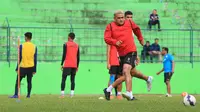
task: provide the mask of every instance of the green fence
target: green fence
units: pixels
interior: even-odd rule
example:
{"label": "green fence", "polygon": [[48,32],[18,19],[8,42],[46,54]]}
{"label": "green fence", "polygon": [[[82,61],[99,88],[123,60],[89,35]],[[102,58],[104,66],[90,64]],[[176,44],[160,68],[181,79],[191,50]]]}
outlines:
{"label": "green fence", "polygon": [[[17,38],[20,37],[21,44],[24,40],[24,33],[28,31],[33,32],[33,42],[37,45],[38,49],[38,61],[60,61],[62,54],[62,47],[63,43],[67,41],[67,37],[68,33],[72,30],[71,28],[64,28],[42,27],[5,27],[0,29],[0,60],[4,61],[8,61],[8,62],[17,60]],[[153,43],[155,38],[159,38],[159,43],[161,47],[169,47],[170,53],[174,55],[176,62],[189,62],[191,63],[200,61],[200,48],[199,50],[200,44],[200,30],[186,29],[182,30],[178,29],[164,29],[160,32],[154,31],[149,31],[145,29],[141,29],[146,42],[149,41]],[[81,61],[106,61],[106,48],[104,40],[104,29],[100,28],[73,28],[73,31],[77,35],[75,40],[80,46],[81,57]],[[135,36],[135,41],[138,47],[138,54],[141,55],[142,46],[138,42]]]}

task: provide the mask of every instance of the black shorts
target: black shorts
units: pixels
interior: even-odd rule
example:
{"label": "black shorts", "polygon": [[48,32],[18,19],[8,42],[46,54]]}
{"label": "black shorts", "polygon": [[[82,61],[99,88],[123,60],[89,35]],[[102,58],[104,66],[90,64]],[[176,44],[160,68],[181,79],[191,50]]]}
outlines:
{"label": "black shorts", "polygon": [[63,75],[67,75],[76,74],[76,72],[77,68],[63,68]]}
{"label": "black shorts", "polygon": [[132,66],[132,68],[135,68],[136,64],[137,54],[137,52],[131,52],[133,53],[129,53],[125,56],[120,56],[120,70],[121,74],[123,70],[123,65],[126,64],[128,64]]}
{"label": "black shorts", "polygon": [[170,81],[173,74],[172,72],[167,72],[165,73],[164,74],[164,82],[169,81]]}
{"label": "black shorts", "polygon": [[20,76],[23,77],[28,76],[26,75],[31,75],[32,77],[33,73],[33,67],[25,68],[20,67]]}
{"label": "black shorts", "polygon": [[118,75],[120,74],[120,66],[111,66],[109,70],[109,74],[113,74]]}

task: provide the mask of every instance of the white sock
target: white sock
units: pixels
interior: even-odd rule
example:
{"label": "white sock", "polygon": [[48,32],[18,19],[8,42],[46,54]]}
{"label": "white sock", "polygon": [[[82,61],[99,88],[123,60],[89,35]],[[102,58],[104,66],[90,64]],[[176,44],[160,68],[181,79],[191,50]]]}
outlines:
{"label": "white sock", "polygon": [[71,95],[74,95],[74,90],[71,90]]}
{"label": "white sock", "polygon": [[61,91],[61,95],[64,95],[64,91]]}
{"label": "white sock", "polygon": [[112,91],[111,90],[110,95],[112,95]]}
{"label": "white sock", "polygon": [[121,95],[121,92],[118,92],[117,95]]}
{"label": "white sock", "polygon": [[107,89],[106,91],[109,92],[111,92],[113,88],[113,86],[111,84]]}
{"label": "white sock", "polygon": [[150,77],[148,75],[148,79],[147,82],[150,82]]}
{"label": "white sock", "polygon": [[127,94],[132,100],[133,96],[132,91],[130,92],[127,91]]}

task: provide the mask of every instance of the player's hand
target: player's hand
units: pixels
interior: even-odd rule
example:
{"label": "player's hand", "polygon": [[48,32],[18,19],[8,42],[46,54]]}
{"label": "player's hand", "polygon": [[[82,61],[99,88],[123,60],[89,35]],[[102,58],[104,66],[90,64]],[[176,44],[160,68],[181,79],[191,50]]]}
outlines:
{"label": "player's hand", "polygon": [[110,64],[107,64],[107,68],[109,71],[110,67]]}
{"label": "player's hand", "polygon": [[61,66],[61,71],[63,71],[63,66]]}
{"label": "player's hand", "polygon": [[161,73],[159,72],[155,73],[158,75]]}
{"label": "player's hand", "polygon": [[143,47],[144,45],[144,40],[140,41],[140,43]]}
{"label": "player's hand", "polygon": [[174,73],[174,69],[172,69],[172,73]]}
{"label": "player's hand", "polygon": [[120,40],[116,42],[116,45],[119,46],[122,44],[122,41]]}
{"label": "player's hand", "polygon": [[136,61],[136,65],[139,65],[140,61],[140,59],[137,55]]}
{"label": "player's hand", "polygon": [[35,73],[37,72],[33,72],[33,75],[37,74]]}

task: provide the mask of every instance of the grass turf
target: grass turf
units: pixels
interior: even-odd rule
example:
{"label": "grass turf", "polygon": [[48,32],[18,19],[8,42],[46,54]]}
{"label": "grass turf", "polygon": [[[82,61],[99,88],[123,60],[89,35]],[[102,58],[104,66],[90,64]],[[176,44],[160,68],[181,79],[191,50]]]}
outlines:
{"label": "grass turf", "polygon": [[[163,95],[137,95],[135,96],[139,99],[137,101],[133,101],[121,100],[120,101],[115,99],[111,100],[112,101],[100,100],[98,98],[103,95],[78,95],[72,98],[68,97],[67,95],[64,99],[60,99],[58,95],[32,95],[31,99],[26,99],[24,95],[18,103],[16,99],[10,99],[6,96],[1,94],[0,99],[1,103],[0,104],[0,112],[20,112],[24,111],[33,112],[90,112],[123,112],[127,111],[142,112],[199,112],[200,108],[199,104],[197,103],[196,106],[192,107],[188,106],[184,106],[182,102],[183,98],[179,95],[179,96],[176,95],[171,98],[167,98]],[[200,97],[200,96],[195,95],[197,102]]]}

